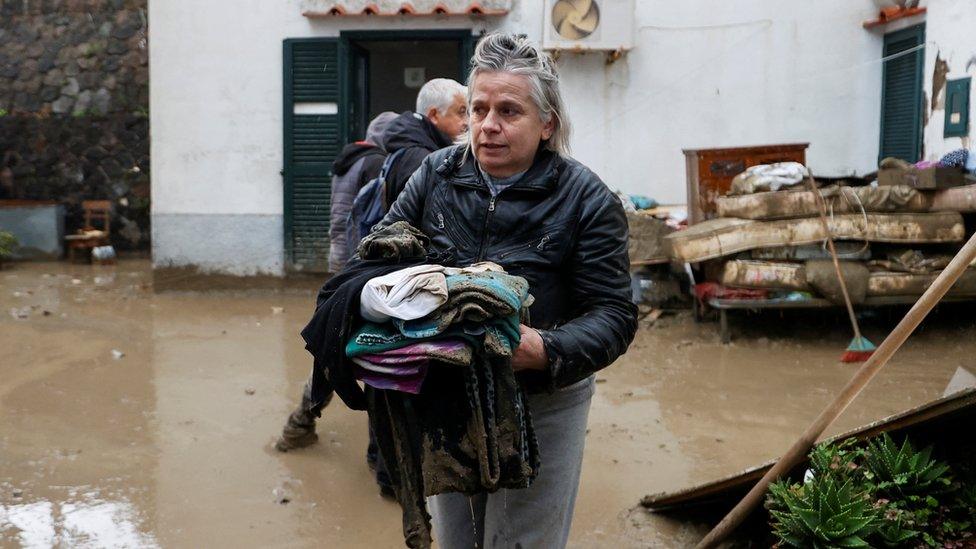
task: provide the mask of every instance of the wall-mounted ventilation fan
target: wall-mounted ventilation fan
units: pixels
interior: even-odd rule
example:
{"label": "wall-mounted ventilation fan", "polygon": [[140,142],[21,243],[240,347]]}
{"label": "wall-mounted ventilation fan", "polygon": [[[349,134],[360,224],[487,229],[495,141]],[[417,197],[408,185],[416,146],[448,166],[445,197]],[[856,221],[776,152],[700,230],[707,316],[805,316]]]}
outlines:
{"label": "wall-mounted ventilation fan", "polygon": [[557,0],[552,7],[551,22],[556,31],[561,37],[571,40],[580,40],[592,34],[599,24],[600,16],[598,4],[592,0]]}
{"label": "wall-mounted ventilation fan", "polygon": [[631,49],[633,45],[634,0],[546,0],[544,17],[543,44],[544,48],[552,50],[572,50],[576,51],[599,50],[617,51]]}

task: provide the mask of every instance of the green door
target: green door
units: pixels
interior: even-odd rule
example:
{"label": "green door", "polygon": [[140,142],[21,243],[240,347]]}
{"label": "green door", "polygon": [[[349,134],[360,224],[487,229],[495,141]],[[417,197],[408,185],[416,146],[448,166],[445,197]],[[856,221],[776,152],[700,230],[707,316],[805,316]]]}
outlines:
{"label": "green door", "polygon": [[435,30],[431,31],[361,31],[343,32],[342,38],[286,39],[283,44],[284,131],[283,135],[284,159],[282,174],[284,179],[284,233],[287,268],[292,271],[326,272],[328,262],[332,163],[344,144],[364,136],[368,122],[370,59],[370,53],[355,43],[362,40],[451,40],[457,42],[459,57],[458,76],[462,78],[467,74],[468,63],[474,46],[474,39],[469,30]]}
{"label": "green door", "polygon": [[924,25],[919,25],[885,35],[883,54],[885,58],[896,56],[884,62],[883,71],[881,129],[879,160],[888,157],[895,157],[911,162],[917,162],[922,156],[922,117],[923,101],[922,96],[925,32]]}
{"label": "green door", "polygon": [[341,119],[339,48],[338,39],[330,38],[290,39],[284,41],[284,170],[284,226],[286,259],[290,270],[324,272],[327,268],[329,241],[331,178],[331,166],[344,141]]}

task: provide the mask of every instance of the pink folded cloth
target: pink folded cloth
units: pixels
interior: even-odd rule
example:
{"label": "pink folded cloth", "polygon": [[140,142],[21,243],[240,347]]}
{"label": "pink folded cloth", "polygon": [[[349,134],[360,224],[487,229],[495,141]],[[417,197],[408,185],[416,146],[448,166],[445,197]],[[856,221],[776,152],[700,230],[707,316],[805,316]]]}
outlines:
{"label": "pink folded cloth", "polygon": [[394,390],[414,394],[419,394],[423,382],[426,376],[426,367],[424,367],[420,373],[404,377],[395,377],[384,374],[378,374],[364,369],[357,365],[354,372],[356,378],[377,389],[388,390]]}
{"label": "pink folded cloth", "polygon": [[446,339],[437,341],[423,341],[378,353],[357,356],[350,359],[356,364],[355,374],[356,378],[377,389],[396,390],[418,395],[427,371],[430,360],[457,365],[470,364],[472,357],[471,346],[462,340]]}
{"label": "pink folded cloth", "polygon": [[472,356],[471,345],[459,339],[445,339],[432,341],[423,341],[369,355],[364,355],[370,362],[387,364],[408,362],[422,359],[433,360],[459,365],[471,364]]}

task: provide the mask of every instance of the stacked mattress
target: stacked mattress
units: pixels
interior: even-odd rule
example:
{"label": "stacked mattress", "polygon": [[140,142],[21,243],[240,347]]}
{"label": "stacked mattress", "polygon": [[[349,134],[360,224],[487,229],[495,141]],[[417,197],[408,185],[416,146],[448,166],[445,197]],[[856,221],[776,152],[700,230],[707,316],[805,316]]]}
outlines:
{"label": "stacked mattress", "polygon": [[[845,269],[845,277],[860,277],[847,285],[866,287],[866,297],[921,295],[937,276],[944,264],[931,258],[952,256],[967,236],[962,213],[976,213],[976,184],[929,192],[903,185],[890,186],[830,187],[819,190],[827,203],[829,230],[835,241],[841,258],[850,267],[857,263],[857,268]],[[707,280],[731,288],[767,290],[778,297],[792,292],[796,298],[829,296],[813,280],[808,263],[830,259],[825,246],[825,231],[817,213],[818,202],[813,191],[798,189],[720,197],[715,201],[720,216],[668,235],[664,243],[673,262],[704,263]],[[976,296],[976,273],[975,269],[962,277],[949,294],[956,296]]]}

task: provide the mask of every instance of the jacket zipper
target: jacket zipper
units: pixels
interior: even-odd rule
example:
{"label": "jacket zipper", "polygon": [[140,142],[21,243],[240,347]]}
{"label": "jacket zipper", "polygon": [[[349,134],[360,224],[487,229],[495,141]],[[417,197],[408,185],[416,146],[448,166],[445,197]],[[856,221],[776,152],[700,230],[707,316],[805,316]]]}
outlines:
{"label": "jacket zipper", "polygon": [[438,228],[441,229],[445,229],[445,224],[444,217],[442,213],[438,212],[437,215],[439,225]]}
{"label": "jacket zipper", "polygon": [[[499,260],[519,252],[525,251],[533,246],[534,238],[533,241],[525,243],[499,254],[498,256]],[[551,239],[549,234],[543,236],[539,242],[535,246],[536,250],[543,251],[546,245]]]}
{"label": "jacket zipper", "polygon": [[485,218],[482,231],[477,262],[484,261],[484,256],[487,239],[487,230],[492,214],[495,210],[496,196],[492,196],[490,199]]}
{"label": "jacket zipper", "polygon": [[537,246],[538,251],[543,251],[545,247],[545,245],[549,242],[550,238],[550,236],[548,235],[544,235]]}

